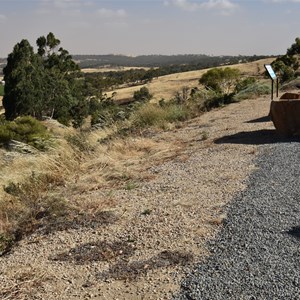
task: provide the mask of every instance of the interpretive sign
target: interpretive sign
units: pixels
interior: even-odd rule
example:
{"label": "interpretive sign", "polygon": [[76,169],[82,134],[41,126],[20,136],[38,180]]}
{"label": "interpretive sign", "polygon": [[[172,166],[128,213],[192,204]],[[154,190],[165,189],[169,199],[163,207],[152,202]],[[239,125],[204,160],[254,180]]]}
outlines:
{"label": "interpretive sign", "polygon": [[268,73],[272,80],[275,80],[277,77],[271,65],[266,65],[266,64],[264,65]]}
{"label": "interpretive sign", "polygon": [[271,87],[271,100],[273,100],[274,81],[276,80],[277,89],[276,90],[276,95],[278,98],[278,78],[275,73],[271,65],[269,65],[265,64],[264,66],[268,73],[271,79],[272,84]]}

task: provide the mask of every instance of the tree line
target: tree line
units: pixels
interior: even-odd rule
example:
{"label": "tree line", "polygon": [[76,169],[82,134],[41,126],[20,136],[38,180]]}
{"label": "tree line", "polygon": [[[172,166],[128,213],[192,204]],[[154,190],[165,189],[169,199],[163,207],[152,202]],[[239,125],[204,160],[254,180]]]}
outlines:
{"label": "tree line", "polygon": [[138,67],[147,67],[154,68],[172,66],[181,66],[186,65],[193,66],[197,68],[203,68],[225,64],[231,64],[249,62],[268,57],[260,55],[246,56],[241,55],[237,56],[212,56],[201,54],[166,55],[142,55],[134,57],[122,55],[114,55],[73,55],[74,60],[78,63],[81,68],[95,68],[107,66],[115,66]]}

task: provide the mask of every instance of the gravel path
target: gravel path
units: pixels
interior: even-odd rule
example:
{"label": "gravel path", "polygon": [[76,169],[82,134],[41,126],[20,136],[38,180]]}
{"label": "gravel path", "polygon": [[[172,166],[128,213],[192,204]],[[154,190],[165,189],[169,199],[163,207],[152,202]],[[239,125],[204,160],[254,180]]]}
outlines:
{"label": "gravel path", "polygon": [[209,247],[212,254],[205,262],[198,264],[184,282],[180,292],[174,299],[223,299],[300,299],[300,205],[299,201],[300,189],[300,155],[299,151],[300,145],[296,140],[292,142],[284,142],[260,146],[259,151],[260,153],[256,161],[257,170],[249,177],[247,188],[238,195],[228,207],[228,212],[224,227],[214,241],[210,242]]}
{"label": "gravel path", "polygon": [[[42,228],[19,242],[10,253],[0,258],[0,299],[13,300],[35,299],[40,300],[106,299],[133,300],[167,300],[177,293],[177,299],[276,299],[297,299],[297,275],[296,271],[298,239],[287,232],[299,224],[297,220],[297,177],[298,144],[279,140],[272,124],[267,118],[270,102],[268,96],[257,99],[247,100],[208,112],[176,129],[155,134],[149,139],[126,140],[133,150],[127,153],[125,172],[146,175],[144,180],[137,181],[137,186],[102,187],[98,180],[102,175],[103,158],[99,155],[81,167],[80,177],[62,188],[61,195],[69,201],[85,203],[88,210],[99,207],[90,222],[72,223],[60,230],[47,231]],[[196,267],[179,289],[187,270],[196,263],[206,259],[205,263]],[[147,149],[144,160],[135,157],[133,149]],[[222,226],[225,216],[228,211],[227,222]]]}

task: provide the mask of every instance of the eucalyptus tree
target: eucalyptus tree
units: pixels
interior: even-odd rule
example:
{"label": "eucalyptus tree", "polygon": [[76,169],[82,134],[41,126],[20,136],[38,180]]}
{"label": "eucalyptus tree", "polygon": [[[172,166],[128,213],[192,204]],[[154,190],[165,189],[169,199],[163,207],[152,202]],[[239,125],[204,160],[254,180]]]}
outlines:
{"label": "eucalyptus tree", "polygon": [[5,109],[5,115],[7,119],[13,119],[21,115],[30,115],[40,119],[45,116],[57,119],[64,124],[69,124],[71,120],[76,127],[81,125],[85,116],[87,115],[87,105],[83,91],[83,83],[79,67],[73,60],[68,51],[59,46],[61,41],[50,32],[46,37],[42,36],[37,39],[37,53],[34,53],[33,48],[27,40],[23,40],[15,46],[12,53],[8,55],[7,64],[3,71],[5,83],[5,95],[3,100],[3,104]]}
{"label": "eucalyptus tree", "polygon": [[6,67],[3,69],[5,85],[4,88],[4,93],[3,104],[5,111],[5,115],[7,119],[11,120],[21,115],[31,115],[40,118],[41,116],[42,98],[40,97],[43,89],[44,75],[41,68],[41,59],[35,54],[33,49],[28,40],[24,39],[15,45],[13,51],[8,55]]}

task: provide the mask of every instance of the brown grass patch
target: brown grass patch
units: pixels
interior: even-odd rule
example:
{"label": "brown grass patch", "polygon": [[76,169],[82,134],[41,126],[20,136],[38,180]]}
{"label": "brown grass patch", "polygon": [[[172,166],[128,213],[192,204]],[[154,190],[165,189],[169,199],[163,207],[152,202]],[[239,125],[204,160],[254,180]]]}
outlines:
{"label": "brown grass patch", "polygon": [[[185,87],[191,88],[199,85],[198,80],[208,69],[203,70],[186,72],[162,76],[153,80],[149,83],[145,85],[153,96],[152,102],[157,102],[163,98],[167,100],[174,97],[175,93]],[[254,62],[232,65],[230,67],[239,69],[243,75],[252,76],[258,76],[264,73],[264,64],[268,64],[272,62],[275,58],[267,58]],[[116,100],[120,100],[132,97],[134,92],[140,89],[143,86],[134,86],[136,87],[131,87],[113,90],[117,93],[115,97]],[[108,91],[108,95],[112,94]]]}
{"label": "brown grass patch", "polygon": [[24,266],[19,266],[15,269],[6,270],[6,274],[13,280],[13,285],[10,281],[7,285],[5,282],[1,282],[0,298],[3,300],[15,300],[36,299],[35,297],[38,292],[43,290],[43,286],[45,282],[51,280],[55,276],[47,271],[43,270],[36,266],[26,265]]}

